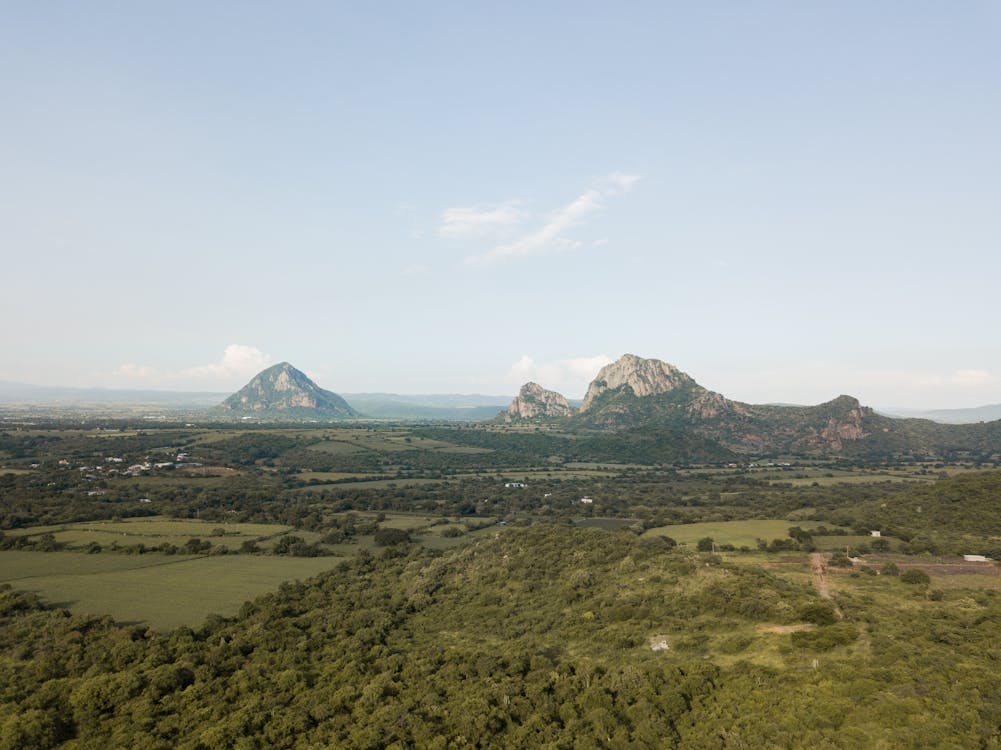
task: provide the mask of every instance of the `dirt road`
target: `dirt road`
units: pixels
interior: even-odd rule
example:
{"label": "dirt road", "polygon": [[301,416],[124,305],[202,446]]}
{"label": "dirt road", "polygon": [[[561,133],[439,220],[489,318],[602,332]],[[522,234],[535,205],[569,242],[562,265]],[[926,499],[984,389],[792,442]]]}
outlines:
{"label": "dirt road", "polygon": [[828,588],[826,574],[826,567],[823,554],[818,552],[810,553],[810,559],[814,582],[820,597],[827,599],[832,598]]}

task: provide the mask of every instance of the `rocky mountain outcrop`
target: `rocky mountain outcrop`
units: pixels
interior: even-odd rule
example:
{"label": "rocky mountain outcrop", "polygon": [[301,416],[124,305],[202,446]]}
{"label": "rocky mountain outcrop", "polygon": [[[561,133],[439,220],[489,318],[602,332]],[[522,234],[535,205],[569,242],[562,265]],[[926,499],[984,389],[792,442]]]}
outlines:
{"label": "rocky mountain outcrop", "polygon": [[698,384],[694,379],[673,365],[656,359],[645,359],[628,354],[601,370],[590,385],[582,407],[573,423],[583,427],[622,430],[640,429],[671,432],[673,440],[684,440],[689,436],[711,441],[726,450],[741,452],[843,451],[872,433],[874,413],[849,395],[815,406],[780,406],[747,404],[731,400]]}
{"label": "rocky mountain outcrop", "polygon": [[631,354],[625,354],[618,360],[602,368],[589,387],[580,411],[585,412],[592,408],[600,397],[609,392],[628,388],[632,396],[642,397],[669,392],[682,387],[698,386],[693,379],[673,365],[656,359],[644,359]]}
{"label": "rocky mountain outcrop", "polygon": [[832,449],[841,451],[845,442],[857,441],[865,437],[865,419],[873,415],[873,410],[862,406],[858,399],[848,396],[841,396],[829,403],[841,413],[833,413],[828,419],[827,425],[821,430],[821,436]]}
{"label": "rocky mountain outcrop", "polygon": [[252,416],[264,419],[324,419],[354,417],[359,415],[344,399],[335,393],[321,388],[307,376],[286,361],[260,372],[242,389],[225,400],[221,405],[222,409],[241,416]]}
{"label": "rocky mountain outcrop", "polygon": [[498,415],[499,420],[507,422],[555,418],[564,418],[572,416],[576,411],[562,394],[546,389],[534,382],[527,382],[520,390],[519,394],[511,403],[507,409]]}

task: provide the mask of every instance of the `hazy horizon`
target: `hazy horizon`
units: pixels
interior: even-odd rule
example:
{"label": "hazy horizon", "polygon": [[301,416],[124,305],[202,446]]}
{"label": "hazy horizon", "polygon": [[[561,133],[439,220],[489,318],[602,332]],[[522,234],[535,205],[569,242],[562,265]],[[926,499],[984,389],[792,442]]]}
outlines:
{"label": "hazy horizon", "polygon": [[824,8],[789,1],[757,5],[556,3],[492,8],[456,2],[312,5],[48,3],[10,6],[0,27],[5,95],[0,196],[3,273],[0,379],[46,386],[233,392],[263,367],[286,359],[337,393],[513,393],[528,379],[578,399],[601,365],[627,352],[674,363],[706,387],[746,403],[820,403],[847,392],[866,404],[921,409],[969,408],[1001,402],[1001,349],[996,342],[1001,271],[1001,68],[996,64],[1001,5],[983,0],[960,5],[848,2]]}
{"label": "hazy horizon", "polygon": [[[4,386],[56,391],[73,391],[139,394],[146,392],[167,394],[201,396],[211,395],[225,397],[237,391],[241,386],[228,390],[211,390],[131,387],[125,386],[93,386],[41,385],[0,379],[0,399],[16,400],[4,392]],[[400,391],[340,391],[339,395],[346,397],[397,397],[411,398],[455,396],[495,401],[499,404],[515,397],[518,389],[505,393],[429,391],[420,393]],[[997,403],[985,403],[962,407],[939,407],[933,404],[917,406],[904,406],[892,403],[871,403],[861,400],[862,404],[887,413],[895,413],[905,417],[912,413],[916,415],[941,411],[971,411],[985,407],[999,406]],[[776,400],[752,403],[797,406],[815,405],[822,402],[797,402]],[[572,402],[582,402],[585,392],[578,395],[563,393]],[[319,386],[333,391],[320,381]]]}

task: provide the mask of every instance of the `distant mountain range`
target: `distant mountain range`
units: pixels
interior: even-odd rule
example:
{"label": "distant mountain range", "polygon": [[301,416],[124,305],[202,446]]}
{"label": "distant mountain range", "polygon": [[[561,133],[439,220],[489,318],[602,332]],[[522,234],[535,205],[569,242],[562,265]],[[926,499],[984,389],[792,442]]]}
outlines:
{"label": "distant mountain range", "polygon": [[967,425],[945,425],[922,419],[902,419],[883,416],[847,394],[816,406],[755,405],[734,401],[707,389],[672,364],[628,354],[603,368],[591,383],[580,409],[572,408],[561,395],[533,383],[526,384],[510,406],[495,418],[501,422],[558,423],[569,429],[612,431],[625,438],[667,441],[679,449],[720,459],[743,454],[831,454],[872,456],[911,454],[916,458],[962,452],[994,456],[1001,450],[1001,421]]}
{"label": "distant mountain range", "polygon": [[[204,410],[218,406],[232,394],[225,392],[203,392],[59,387],[55,386],[40,386],[8,381],[0,381],[0,404],[29,406],[92,407],[99,411],[114,411],[115,407],[145,407],[167,412],[180,411],[187,412]],[[358,412],[367,417],[391,420],[412,420],[478,421],[490,419],[510,401],[511,397],[476,394],[434,394],[410,395],[387,393],[354,393],[341,395]],[[233,416],[232,410],[215,414]]]}
{"label": "distant mountain range", "polygon": [[[923,436],[918,442],[958,441],[963,446],[980,442],[974,435],[959,439],[949,426],[970,426],[1001,420],[1001,403],[968,409],[915,410],[911,409],[869,409],[848,395],[818,406],[743,404],[708,390],[673,365],[658,360],[626,355],[601,370],[591,384],[583,401],[568,399],[535,383],[526,383],[516,398],[476,394],[429,394],[355,393],[339,395],[323,389],[287,362],[261,372],[237,393],[56,387],[0,381],[0,405],[75,408],[103,413],[140,408],[202,417],[272,420],[326,420],[353,417],[393,420],[435,420],[480,421],[496,418],[506,422],[563,421],[574,427],[616,431],[638,429],[678,430],[740,450],[769,446],[793,450],[843,447],[863,437],[870,444],[878,432],[883,443],[913,443],[917,435]],[[899,439],[901,432],[913,433],[905,440]]]}
{"label": "distant mountain range", "polygon": [[0,402],[10,403],[78,405],[82,404],[127,405],[145,405],[175,408],[202,408],[216,405],[230,394],[221,392],[192,392],[184,391],[84,388],[52,386],[40,386],[8,381],[0,381]]}
{"label": "distant mountain range", "polygon": [[954,409],[919,410],[909,409],[883,408],[878,409],[879,412],[893,417],[926,419],[945,424],[969,424],[992,421],[1001,419],[1001,404],[995,404],[977,407]]}
{"label": "distant mountain range", "polygon": [[370,417],[382,419],[455,420],[479,421],[493,418],[499,409],[503,408],[510,400],[510,396],[493,396],[477,394],[445,394],[405,395],[385,393],[344,393],[344,398],[361,413]]}

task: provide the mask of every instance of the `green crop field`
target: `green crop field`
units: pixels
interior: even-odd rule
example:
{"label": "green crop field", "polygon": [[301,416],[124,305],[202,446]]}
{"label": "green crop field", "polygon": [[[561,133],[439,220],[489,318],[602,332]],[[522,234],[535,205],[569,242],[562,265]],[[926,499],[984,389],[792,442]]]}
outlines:
{"label": "green crop field", "polygon": [[649,529],[644,535],[649,536],[655,535],[672,537],[680,544],[695,544],[700,538],[711,537],[718,544],[731,544],[738,548],[744,546],[755,549],[757,539],[769,540],[788,537],[788,529],[795,524],[785,520],[749,520],[747,521],[711,522],[674,525]]}
{"label": "green crop field", "polygon": [[364,446],[341,441],[328,440],[308,446],[308,450],[315,451],[337,455],[345,455],[365,452],[369,449]]}
{"label": "green crop field", "polygon": [[235,549],[245,541],[273,537],[293,530],[291,526],[277,524],[237,523],[212,522],[193,519],[172,519],[156,516],[116,521],[99,521],[57,525],[30,527],[13,531],[12,536],[34,536],[52,532],[57,542],[74,547],[84,547],[94,541],[103,547],[116,543],[123,547],[141,544],[151,548],[166,543],[181,546],[193,537],[211,540],[214,545]]}
{"label": "green crop field", "polygon": [[78,613],[109,614],[117,621],[147,623],[156,629],[165,630],[183,625],[198,627],[210,613],[233,617],[243,602],[275,589],[284,581],[307,578],[334,567],[342,557],[300,558],[245,555],[187,556],[103,554],[97,555],[69,552],[30,552],[0,551],[0,583],[9,583],[20,589],[36,592],[46,601]]}
{"label": "green crop field", "polygon": [[318,480],[332,482],[347,479],[360,479],[369,475],[357,472],[314,471],[304,471],[296,474],[296,478],[306,481]]}

